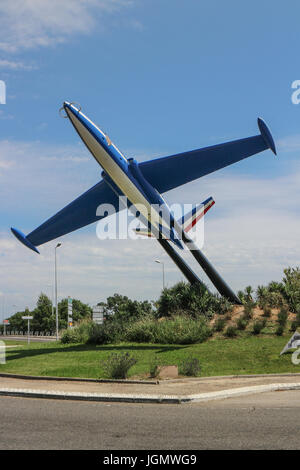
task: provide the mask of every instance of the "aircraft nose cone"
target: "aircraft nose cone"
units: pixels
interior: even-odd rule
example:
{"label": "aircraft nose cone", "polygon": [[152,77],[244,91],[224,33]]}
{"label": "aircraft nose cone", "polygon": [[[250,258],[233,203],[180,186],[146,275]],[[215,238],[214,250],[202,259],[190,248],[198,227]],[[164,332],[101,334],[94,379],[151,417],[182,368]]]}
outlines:
{"label": "aircraft nose cone", "polygon": [[[78,118],[82,117],[80,115],[81,107],[79,104],[72,102],[64,101],[62,106],[59,111],[62,117],[69,117],[69,119],[71,115],[75,115]],[[63,110],[65,111],[65,115],[64,116],[62,112]]]}
{"label": "aircraft nose cone", "polygon": [[66,111],[68,110],[74,113],[75,114],[80,112],[81,108],[82,107],[78,104],[74,102],[72,102],[64,101],[63,106]]}

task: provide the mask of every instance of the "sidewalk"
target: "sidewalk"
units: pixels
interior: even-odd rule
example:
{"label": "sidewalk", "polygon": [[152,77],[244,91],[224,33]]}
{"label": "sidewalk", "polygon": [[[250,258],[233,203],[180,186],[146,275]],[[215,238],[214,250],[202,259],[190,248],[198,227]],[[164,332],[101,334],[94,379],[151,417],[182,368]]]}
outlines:
{"label": "sidewalk", "polygon": [[159,381],[159,383],[112,383],[94,382],[38,379],[38,380],[7,377],[0,376],[0,395],[11,396],[29,396],[37,398],[49,398],[79,400],[132,402],[173,403],[182,403],[229,398],[233,396],[279,390],[300,389],[300,374],[277,374],[268,376],[253,376],[197,378],[189,378]]}

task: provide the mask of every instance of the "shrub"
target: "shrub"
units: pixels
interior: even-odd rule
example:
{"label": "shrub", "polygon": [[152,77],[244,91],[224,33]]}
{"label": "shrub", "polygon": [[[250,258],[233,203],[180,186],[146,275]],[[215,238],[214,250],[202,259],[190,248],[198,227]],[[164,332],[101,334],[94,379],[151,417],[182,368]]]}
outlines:
{"label": "shrub", "polygon": [[270,307],[268,306],[264,306],[263,311],[263,316],[268,318],[271,317],[272,312]]}
{"label": "shrub", "polygon": [[290,327],[290,331],[295,332],[297,329],[299,325],[298,321],[296,320],[295,320],[291,323]]}
{"label": "shrub", "polygon": [[253,297],[252,295],[254,292],[251,286],[247,286],[242,292],[242,290],[238,291],[238,296],[242,302],[242,303],[246,303],[250,301],[253,302]]}
{"label": "shrub", "polygon": [[139,321],[131,323],[127,328],[125,334],[125,340],[134,342],[143,343],[154,342],[155,337],[155,333],[157,320],[153,318],[146,318]]}
{"label": "shrub", "polygon": [[275,334],[278,336],[282,336],[282,335],[284,331],[284,327],[282,325],[278,325],[277,330],[276,328]]}
{"label": "shrub", "polygon": [[226,314],[226,313],[231,311],[233,306],[232,305],[229,301],[229,300],[224,297],[220,297],[214,296],[214,300],[212,303],[214,312],[217,314],[222,315]]}
{"label": "shrub", "polygon": [[132,356],[127,352],[122,353],[112,353],[108,358],[103,364],[103,368],[106,374],[109,378],[116,379],[126,379],[128,375],[128,372],[131,367],[137,363],[137,359]]}
{"label": "shrub", "polygon": [[72,328],[68,328],[62,332],[61,337],[61,341],[63,344],[74,343],[85,343],[88,341],[90,334],[90,330],[92,323],[87,321],[83,321],[83,322],[76,326]]}
{"label": "shrub", "polygon": [[239,318],[238,319],[236,323],[237,329],[240,330],[245,330],[247,326],[248,322],[248,320],[243,316]]}
{"label": "shrub", "polygon": [[233,307],[228,300],[215,294],[211,294],[202,283],[196,283],[192,285],[184,282],[180,282],[170,288],[165,288],[162,292],[157,304],[157,317],[170,317],[174,315],[182,314],[194,317],[195,318],[202,316],[210,319],[215,313],[224,314]]}
{"label": "shrub", "polygon": [[284,302],[284,300],[283,295],[279,292],[271,291],[267,293],[266,299],[267,305],[268,305],[273,308],[278,308],[282,306]]}
{"label": "shrub", "polygon": [[215,331],[219,332],[223,331],[223,330],[225,326],[226,322],[225,318],[218,318],[215,323],[214,326]]}
{"label": "shrub", "polygon": [[106,344],[121,341],[124,335],[124,331],[126,330],[127,324],[126,325],[122,322],[117,320],[118,319],[112,317],[106,320],[101,324],[92,323],[89,330],[89,337],[87,342],[91,344]]}
{"label": "shrub", "polygon": [[237,328],[234,326],[228,326],[226,330],[225,331],[225,336],[230,337],[230,338],[233,337],[237,336]]}
{"label": "shrub", "polygon": [[261,321],[256,321],[253,323],[252,330],[252,334],[255,335],[259,334],[264,327],[265,327],[265,322]]}
{"label": "shrub", "polygon": [[251,300],[246,300],[244,304],[244,314],[245,318],[251,319],[253,315],[253,311],[256,304]]}
{"label": "shrub", "polygon": [[288,317],[288,312],[286,307],[282,306],[278,314],[277,321],[278,323],[284,327],[286,324]]}
{"label": "shrub", "polygon": [[180,374],[187,376],[199,376],[201,371],[201,365],[199,359],[196,357],[191,357],[184,359],[180,365],[179,370]]}
{"label": "shrub", "polygon": [[181,316],[176,316],[169,320],[157,322],[154,337],[154,342],[164,344],[186,344],[201,343],[207,339],[211,334],[211,330],[205,320],[200,318],[197,320],[187,317]]}
{"label": "shrub", "polygon": [[187,344],[200,343],[206,340],[211,334],[211,330],[204,318],[194,319],[187,316],[178,315],[168,319],[164,319],[160,321],[155,319],[149,319],[137,322],[134,323],[127,328],[125,338],[127,341],[140,342],[148,342],[164,344]]}
{"label": "shrub", "polygon": [[266,287],[262,286],[258,286],[256,291],[256,295],[259,307],[262,308],[264,308],[267,304],[267,295],[268,291]]}

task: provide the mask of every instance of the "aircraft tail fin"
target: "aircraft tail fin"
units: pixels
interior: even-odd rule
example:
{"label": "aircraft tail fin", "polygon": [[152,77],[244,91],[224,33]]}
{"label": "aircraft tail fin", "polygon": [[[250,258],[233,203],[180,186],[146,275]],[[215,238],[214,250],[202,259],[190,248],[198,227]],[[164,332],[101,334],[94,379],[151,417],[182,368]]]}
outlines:
{"label": "aircraft tail fin", "polygon": [[195,225],[206,213],[215,203],[214,198],[210,197],[204,201],[200,204],[195,207],[181,218],[177,221],[183,228],[185,232],[187,232],[192,229],[191,228],[195,226]]}
{"label": "aircraft tail fin", "polygon": [[[182,225],[185,232],[188,232],[206,213],[215,203],[214,198],[210,197],[187,213],[177,221],[181,225]],[[146,228],[137,227],[133,230],[139,235],[146,238],[154,238],[150,230]]]}

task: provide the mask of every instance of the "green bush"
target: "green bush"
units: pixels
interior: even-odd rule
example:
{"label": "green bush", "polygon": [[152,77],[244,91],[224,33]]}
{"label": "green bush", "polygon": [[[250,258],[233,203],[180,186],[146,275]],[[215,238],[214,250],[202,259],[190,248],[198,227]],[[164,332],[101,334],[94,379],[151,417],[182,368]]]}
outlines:
{"label": "green bush", "polygon": [[270,307],[266,305],[265,307],[264,305],[263,312],[263,316],[267,318],[270,318],[272,313],[271,309]]}
{"label": "green bush", "polygon": [[186,344],[201,343],[207,339],[211,334],[211,330],[204,319],[195,320],[191,318],[182,316],[176,316],[169,320],[162,321],[156,323],[154,342],[164,344]]}
{"label": "green bush", "polygon": [[224,331],[223,330],[225,326],[226,322],[225,318],[218,318],[215,323],[214,326],[214,330],[218,332]]}
{"label": "green bush", "polygon": [[111,318],[105,320],[103,324],[97,324],[93,323],[90,329],[90,333],[87,342],[91,344],[105,344],[117,342],[121,341],[124,334],[125,326],[121,321],[117,321],[117,319]]}
{"label": "green bush", "polygon": [[278,325],[277,330],[276,328],[275,334],[278,336],[282,336],[282,335],[284,331],[284,327],[282,325]]}
{"label": "green bush", "polygon": [[157,318],[170,317],[176,315],[182,314],[190,316],[194,318],[201,316],[211,319],[214,314],[223,314],[232,308],[232,304],[226,299],[215,294],[211,294],[203,284],[199,283],[191,284],[183,282],[180,282],[170,288],[165,288],[162,292],[157,304]]}
{"label": "green bush", "polygon": [[62,332],[61,337],[61,341],[63,344],[74,343],[86,343],[88,340],[90,336],[90,330],[92,323],[87,321],[83,321],[83,322],[79,324],[79,325],[72,328],[68,328]]}
{"label": "green bush", "polygon": [[114,379],[126,379],[128,375],[128,372],[131,367],[137,363],[137,359],[132,356],[127,352],[122,353],[112,353],[108,358],[103,364],[103,368],[107,376],[108,377]]}
{"label": "green bush", "polygon": [[200,343],[204,341],[211,335],[212,331],[204,318],[194,319],[188,316],[178,315],[167,319],[163,319],[159,320],[151,316],[143,318],[137,321],[121,322],[112,317],[100,325],[92,322],[82,324],[76,327],[64,331],[61,338],[62,343],[78,343],[101,344],[115,343],[124,341],[148,343],[175,344],[187,344]]}
{"label": "green bush", "polygon": [[156,334],[156,326],[158,321],[153,318],[145,318],[139,321],[134,322],[127,326],[124,340],[141,343],[147,343],[154,342]]}
{"label": "green bush", "polygon": [[267,295],[268,291],[266,287],[264,286],[258,286],[256,292],[256,296],[259,307],[263,309],[267,306]]}
{"label": "green bush", "polygon": [[179,372],[181,375],[190,376],[199,376],[201,371],[201,365],[199,359],[195,357],[192,356],[182,361],[179,368]]}
{"label": "green bush", "polygon": [[246,318],[243,316],[239,318],[238,319],[236,323],[237,329],[240,330],[245,330],[247,326],[248,322],[247,318]]}
{"label": "green bush", "polygon": [[265,322],[261,321],[255,321],[252,326],[252,333],[253,335],[257,335],[260,334],[261,330],[265,327]]}
{"label": "green bush", "polygon": [[244,302],[244,314],[245,318],[250,319],[252,318],[253,314],[254,307],[256,306],[255,302],[253,300],[249,299]]}
{"label": "green bush", "polygon": [[284,298],[282,294],[279,292],[272,291],[268,292],[266,297],[267,305],[268,305],[272,308],[277,308],[281,307],[284,303]]}
{"label": "green bush", "polygon": [[225,331],[225,336],[231,338],[237,336],[237,328],[234,326],[228,326]]}
{"label": "green bush", "polygon": [[295,320],[291,323],[290,327],[290,331],[295,332],[297,329],[299,325],[298,321],[296,320]]}
{"label": "green bush", "polygon": [[164,344],[189,344],[200,343],[206,340],[211,334],[211,330],[204,318],[195,319],[182,315],[178,315],[168,319],[159,320],[155,319],[145,319],[134,323],[128,326],[123,340],[135,342],[148,342]]}
{"label": "green bush", "polygon": [[286,324],[288,317],[288,312],[286,308],[282,306],[278,314],[277,321],[278,323],[284,327]]}

